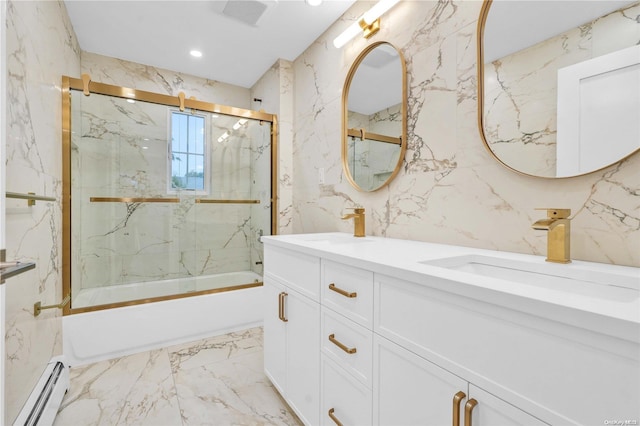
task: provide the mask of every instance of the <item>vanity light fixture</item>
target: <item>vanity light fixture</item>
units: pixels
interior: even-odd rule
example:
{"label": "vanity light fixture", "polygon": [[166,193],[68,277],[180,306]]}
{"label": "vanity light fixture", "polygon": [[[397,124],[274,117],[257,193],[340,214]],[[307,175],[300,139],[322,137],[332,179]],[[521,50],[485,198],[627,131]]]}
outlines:
{"label": "vanity light fixture", "polygon": [[369,10],[366,12],[355,22],[346,29],[339,36],[334,39],[333,43],[336,48],[340,48],[362,31],[365,38],[369,38],[379,31],[380,28],[380,24],[379,20],[380,16],[393,7],[400,0],[381,0]]}
{"label": "vanity light fixture", "polygon": [[199,58],[203,56],[202,52],[198,50],[191,50],[190,53],[190,55],[194,57]]}

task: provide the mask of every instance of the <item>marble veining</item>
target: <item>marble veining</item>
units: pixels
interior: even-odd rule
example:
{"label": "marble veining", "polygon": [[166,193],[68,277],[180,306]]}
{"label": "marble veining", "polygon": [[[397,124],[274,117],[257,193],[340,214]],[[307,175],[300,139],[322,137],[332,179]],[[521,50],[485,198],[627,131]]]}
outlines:
{"label": "marble veining", "polygon": [[157,350],[151,351],[71,369],[71,388],[64,399],[54,425],[110,425],[114,424],[159,426],[164,425],[216,425],[231,424],[254,425],[301,425],[298,420],[283,402],[263,372],[263,351],[262,328],[254,328]]}
{"label": "marble veining", "polygon": [[[6,168],[6,191],[23,193],[31,192],[60,199],[62,190],[61,143],[61,113],[60,90],[61,76],[65,74],[78,74],[80,67],[80,48],[62,1],[38,2],[7,1],[6,6],[6,80],[6,117],[7,131],[6,158],[2,159]],[[35,269],[7,281],[4,311],[5,325],[5,373],[5,405],[3,424],[12,424],[49,360],[62,352],[60,311],[45,311],[38,317],[33,317],[33,304],[39,300],[44,305],[59,303],[62,295],[61,259],[61,202],[39,202],[29,208],[24,200],[7,199],[5,205],[7,258],[35,262]]]}
{"label": "marble veining", "polygon": [[[448,0],[437,2],[402,2],[386,13],[380,32],[370,39],[355,38],[341,49],[333,49],[330,41],[368,8],[368,2],[358,2],[292,64],[296,80],[293,157],[293,232],[298,233],[335,231],[350,232],[350,223],[339,220],[346,208],[360,205],[367,210],[366,234],[532,254],[546,253],[546,235],[530,228],[538,217],[537,207],[564,207],[572,209],[572,255],[574,259],[640,267],[640,231],[637,227],[640,209],[640,158],[637,154],[613,166],[589,175],[559,180],[548,180],[519,175],[503,167],[489,153],[482,142],[477,125],[476,36],[477,22],[482,2]],[[351,187],[344,177],[340,152],[340,93],[351,64],[368,44],[386,40],[402,51],[406,59],[408,76],[408,146],[402,169],[390,185],[372,193],[362,193]],[[325,184],[318,184],[318,168],[325,168]],[[603,44],[593,48],[607,49]]]}

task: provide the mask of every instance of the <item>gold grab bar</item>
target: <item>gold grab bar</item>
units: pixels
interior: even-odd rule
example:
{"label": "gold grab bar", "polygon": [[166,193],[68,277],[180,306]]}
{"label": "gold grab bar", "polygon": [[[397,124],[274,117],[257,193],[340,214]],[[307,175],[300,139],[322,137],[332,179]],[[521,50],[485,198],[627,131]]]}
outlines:
{"label": "gold grab bar", "polygon": [[49,309],[61,309],[65,307],[70,301],[70,295],[67,295],[62,301],[61,303],[56,305],[51,305],[43,306],[42,307],[41,302],[36,302],[34,305],[34,316],[37,316],[36,317],[40,314],[42,310]]}
{"label": "gold grab bar", "polygon": [[348,136],[359,138],[362,140],[368,139],[373,140],[380,142],[401,145],[402,143],[401,137],[395,137],[384,135],[368,132],[365,133],[365,129],[348,129]]}
{"label": "gold grab bar", "polygon": [[260,200],[242,200],[234,199],[236,200],[230,199],[196,199],[194,203],[205,204],[260,204]]}
{"label": "gold grab bar", "polygon": [[28,206],[33,206],[36,204],[36,200],[41,201],[52,201],[54,202],[58,200],[54,197],[41,196],[31,192],[24,194],[25,193],[5,192],[6,198],[23,199],[28,200]]}
{"label": "gold grab bar", "polygon": [[453,426],[460,426],[460,406],[461,402],[465,397],[466,399],[466,395],[464,392],[460,391],[454,395],[453,400]]}
{"label": "gold grab bar", "polygon": [[349,298],[356,298],[358,293],[354,292],[348,292],[335,286],[335,285],[336,284],[332,283],[328,285],[329,289]]}
{"label": "gold grab bar", "polygon": [[329,417],[332,419],[337,426],[343,426],[343,425],[337,418],[334,414],[335,411],[334,408],[330,408],[328,412]]}
{"label": "gold grab bar", "polygon": [[478,404],[477,400],[476,400],[472,398],[465,405],[465,421],[464,426],[472,426],[472,412],[475,406]]}
{"label": "gold grab bar", "polygon": [[345,345],[337,340],[336,338],[335,340],[335,334],[332,334],[328,336],[329,340],[330,341],[341,349],[345,352],[349,354],[354,354],[358,351],[357,350],[354,346],[354,348],[350,348]]}
{"label": "gold grab bar", "polygon": [[134,203],[179,203],[181,199],[177,198],[164,198],[160,197],[156,198],[134,197],[90,197],[90,202],[111,202]]}

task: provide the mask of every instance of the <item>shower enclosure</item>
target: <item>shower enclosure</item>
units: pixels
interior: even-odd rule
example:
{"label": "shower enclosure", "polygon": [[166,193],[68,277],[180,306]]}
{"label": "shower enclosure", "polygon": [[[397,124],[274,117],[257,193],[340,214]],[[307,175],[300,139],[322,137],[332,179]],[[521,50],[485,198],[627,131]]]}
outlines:
{"label": "shower enclosure", "polygon": [[260,236],[274,233],[276,213],[275,172],[276,117],[270,114],[186,99],[183,93],[175,97],[93,82],[84,74],[83,80],[63,77],[63,275],[65,296],[71,295],[71,304],[64,309],[67,314],[262,285],[262,247]]}

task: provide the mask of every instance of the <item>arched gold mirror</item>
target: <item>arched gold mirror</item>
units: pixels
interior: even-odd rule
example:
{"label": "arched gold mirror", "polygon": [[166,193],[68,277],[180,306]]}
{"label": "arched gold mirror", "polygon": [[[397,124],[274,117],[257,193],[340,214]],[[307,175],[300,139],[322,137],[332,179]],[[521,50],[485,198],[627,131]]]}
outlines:
{"label": "arched gold mirror", "polygon": [[624,0],[535,1],[484,0],[478,24],[478,92],[480,132],[488,149],[499,162],[511,169],[524,174],[549,178],[578,176],[602,169],[637,152],[640,148],[640,2]]}
{"label": "arched gold mirror", "polygon": [[377,42],[368,46],[356,59],[347,76],[343,90],[342,109],[342,158],[344,171],[350,183],[358,190],[368,192],[376,191],[389,183],[396,175],[400,169],[406,149],[406,108],[407,104],[406,75],[406,65],[402,53],[388,42]]}

